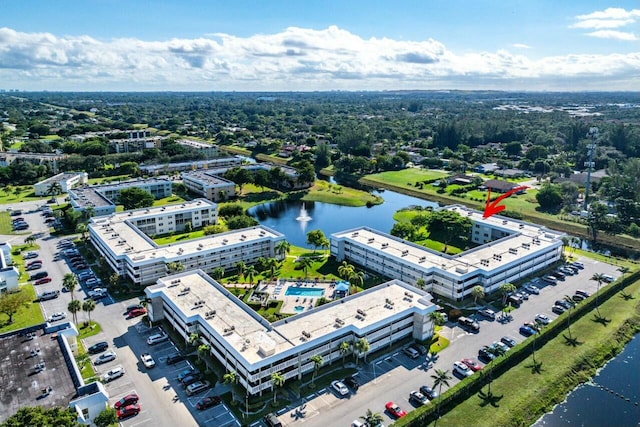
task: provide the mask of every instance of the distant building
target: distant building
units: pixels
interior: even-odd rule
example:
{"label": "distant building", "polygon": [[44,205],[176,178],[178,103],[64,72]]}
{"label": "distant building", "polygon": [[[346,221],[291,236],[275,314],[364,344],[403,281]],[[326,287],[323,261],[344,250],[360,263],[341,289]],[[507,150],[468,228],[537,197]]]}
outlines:
{"label": "distant building", "polygon": [[85,172],[71,172],[69,173],[61,173],[53,176],[34,184],[34,191],[36,196],[47,196],[51,184],[55,182],[59,183],[62,193],[67,193],[71,188],[88,183],[88,174]]}
{"label": "distant building", "polygon": [[231,181],[204,170],[182,173],[183,184],[191,191],[202,196],[211,201],[223,201],[235,196],[235,183]]}
{"label": "distant building", "polygon": [[445,179],[447,183],[447,184],[452,185],[450,184],[468,185],[474,182],[475,177],[470,175],[460,174],[455,174],[457,175],[450,176],[446,178]]}
{"label": "distant building", "polygon": [[77,396],[69,402],[69,407],[74,409],[77,414],[77,421],[82,425],[93,426],[93,419],[103,411],[105,410],[109,403],[109,395],[104,386],[101,382],[97,381],[82,386],[77,389]]}
{"label": "distant building", "polygon": [[494,171],[494,176],[497,176],[505,178],[518,178],[523,177],[527,175],[527,171],[520,169],[511,169],[507,168],[509,169],[501,169]]}
{"label": "distant building", "polygon": [[211,158],[219,156],[218,146],[213,144],[191,139],[180,139],[176,141],[180,145],[188,147],[194,149],[199,153],[205,156],[206,159]]}
{"label": "distant building", "polygon": [[487,174],[492,173],[500,168],[499,167],[496,163],[490,163],[488,164],[483,164],[479,165],[474,168],[474,172]]}
{"label": "distant building", "polygon": [[242,164],[243,160],[240,156],[233,156],[231,157],[222,157],[213,159],[193,161],[191,162],[180,162],[163,164],[145,165],[140,165],[138,168],[143,174],[150,175],[168,174],[174,172],[182,172],[206,169],[238,166]]}
{"label": "distant building", "polygon": [[505,193],[519,186],[519,184],[502,180],[498,180],[492,179],[493,180],[488,180],[483,183],[479,188],[484,190],[485,189],[490,188],[492,192]]}
{"label": "distant building", "polygon": [[0,243],[0,294],[8,291],[17,290],[19,285],[18,280],[20,276],[20,273],[17,268],[13,265],[13,261],[11,257],[11,244],[7,242],[3,243]]}

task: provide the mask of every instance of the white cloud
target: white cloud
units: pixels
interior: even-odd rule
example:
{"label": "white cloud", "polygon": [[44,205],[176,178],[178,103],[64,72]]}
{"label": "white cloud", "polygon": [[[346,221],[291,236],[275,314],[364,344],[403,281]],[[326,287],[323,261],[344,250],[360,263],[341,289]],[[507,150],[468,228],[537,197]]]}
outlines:
{"label": "white cloud", "polygon": [[633,33],[611,30],[602,30],[598,31],[587,33],[588,37],[589,36],[600,38],[613,39],[627,41],[633,41],[638,40],[638,36]]}
{"label": "white cloud", "polygon": [[[507,51],[455,53],[436,40],[407,41],[384,38],[362,38],[346,30],[333,26],[321,30],[290,27],[278,33],[242,37],[226,34],[214,34],[194,39],[172,39],[164,41],[144,41],[136,39],[98,40],[89,36],[57,36],[47,33],[24,33],[0,27],[0,81],[4,87],[32,90],[360,90],[467,88],[564,90],[581,80],[585,85],[575,89],[636,90],[637,76],[640,69],[640,53],[600,55],[570,55],[534,59],[522,54],[513,54]],[[515,49],[529,49],[528,45],[514,44]]]}
{"label": "white cloud", "polygon": [[602,11],[598,11],[583,15],[579,15],[575,17],[578,20],[606,19],[618,20],[635,19],[640,18],[640,9],[635,9],[628,11],[624,9],[620,8],[608,8]]}
{"label": "white cloud", "polygon": [[526,44],[519,43],[515,43],[511,45],[511,46],[518,49],[531,49],[532,47]]}
{"label": "white cloud", "polygon": [[570,28],[600,29],[611,28],[617,28],[626,26],[633,23],[635,21],[632,19],[611,19],[607,20],[601,19],[590,19],[586,20],[582,20],[570,25]]}

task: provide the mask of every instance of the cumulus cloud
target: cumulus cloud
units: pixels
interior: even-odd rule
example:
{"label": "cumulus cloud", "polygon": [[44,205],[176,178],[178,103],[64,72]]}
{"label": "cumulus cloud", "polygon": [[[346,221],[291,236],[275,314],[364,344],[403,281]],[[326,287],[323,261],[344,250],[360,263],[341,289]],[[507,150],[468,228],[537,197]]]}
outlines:
{"label": "cumulus cloud", "polygon": [[638,36],[633,33],[611,30],[602,30],[598,31],[587,33],[588,36],[600,38],[621,40],[626,41],[633,41],[638,40]]}
{"label": "cumulus cloud", "polygon": [[580,29],[586,29],[597,30],[592,32],[586,33],[586,35],[594,37],[630,41],[638,40],[638,36],[629,31],[622,31],[610,30],[637,24],[640,19],[640,9],[627,10],[620,8],[608,8],[602,11],[598,11],[582,15],[576,15],[574,23],[569,26],[569,28]]}
{"label": "cumulus cloud", "polygon": [[[567,81],[576,82],[576,78],[598,82],[602,89],[636,89],[634,82],[640,68],[640,53],[600,55],[569,55],[536,59],[504,50],[455,53],[440,42],[433,39],[410,41],[371,37],[367,39],[335,26],[320,30],[292,27],[273,34],[258,34],[246,37],[217,33],[193,39],[176,39],[152,41],[133,39],[98,40],[89,36],[58,36],[47,33],[26,33],[0,27],[0,81],[11,87],[32,90],[260,90],[350,90],[467,88],[526,89],[563,89]],[[529,49],[528,45],[514,44],[515,49]]]}
{"label": "cumulus cloud", "polygon": [[518,43],[514,43],[516,44],[512,44],[511,46],[518,49],[531,49],[532,47],[526,44]]}

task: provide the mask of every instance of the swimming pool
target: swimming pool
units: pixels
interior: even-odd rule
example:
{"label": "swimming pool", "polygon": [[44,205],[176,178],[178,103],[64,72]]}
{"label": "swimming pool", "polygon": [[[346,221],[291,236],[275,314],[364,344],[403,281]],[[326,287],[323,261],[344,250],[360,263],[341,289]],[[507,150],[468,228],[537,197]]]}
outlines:
{"label": "swimming pool", "polygon": [[295,296],[316,297],[320,297],[324,296],[324,292],[325,292],[324,288],[311,288],[301,287],[289,286],[285,292],[285,296]]}
{"label": "swimming pool", "polygon": [[304,311],[305,307],[303,306],[296,306],[295,305],[294,310],[296,313],[300,313]]}

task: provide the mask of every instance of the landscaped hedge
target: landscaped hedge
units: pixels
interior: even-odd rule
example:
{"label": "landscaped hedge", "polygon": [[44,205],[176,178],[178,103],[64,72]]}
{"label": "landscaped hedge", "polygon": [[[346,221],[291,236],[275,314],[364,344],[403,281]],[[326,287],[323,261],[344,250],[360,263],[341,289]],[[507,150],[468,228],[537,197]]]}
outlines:
{"label": "landscaped hedge", "polygon": [[[498,377],[530,356],[534,343],[538,349],[566,329],[566,317],[569,313],[563,313],[558,319],[547,326],[538,334],[530,337],[509,351],[506,355],[491,362],[493,366],[493,379]],[[478,375],[474,375],[460,382],[443,393],[440,398],[440,411],[442,415],[451,410],[471,396],[479,392],[487,382],[485,373]],[[438,402],[434,401],[432,405],[424,406],[409,413],[395,422],[393,426],[406,426],[417,427],[429,424],[435,420]],[[637,280],[640,280],[640,270],[609,285],[601,288],[598,299],[601,303],[612,297],[619,291]],[[591,312],[596,307],[596,296],[592,295],[571,311],[572,322]],[[590,366],[590,360],[577,360],[578,365]]]}

